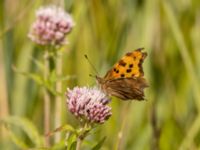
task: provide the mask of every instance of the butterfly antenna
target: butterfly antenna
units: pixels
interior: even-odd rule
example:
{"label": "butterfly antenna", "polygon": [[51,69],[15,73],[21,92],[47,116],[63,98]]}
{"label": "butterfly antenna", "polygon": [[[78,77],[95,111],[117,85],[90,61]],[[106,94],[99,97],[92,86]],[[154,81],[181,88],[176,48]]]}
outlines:
{"label": "butterfly antenna", "polygon": [[89,77],[96,78],[96,76],[91,74],[89,74]]}
{"label": "butterfly antenna", "polygon": [[[84,56],[87,60],[97,75],[99,74],[95,67],[94,66],[91,62],[87,55],[85,54]],[[90,74],[90,75],[88,76],[93,77],[95,76]]]}

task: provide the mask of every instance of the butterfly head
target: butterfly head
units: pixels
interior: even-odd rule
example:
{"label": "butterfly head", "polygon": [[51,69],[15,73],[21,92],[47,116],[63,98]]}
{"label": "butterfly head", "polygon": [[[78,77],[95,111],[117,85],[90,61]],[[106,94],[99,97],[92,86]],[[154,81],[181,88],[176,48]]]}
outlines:
{"label": "butterfly head", "polygon": [[99,87],[103,92],[108,94],[108,91],[106,90],[107,88],[107,83],[108,83],[106,79],[98,76],[95,76],[96,78],[97,83]]}
{"label": "butterfly head", "polygon": [[101,85],[105,83],[105,79],[98,76],[95,76],[96,79],[99,85]]}

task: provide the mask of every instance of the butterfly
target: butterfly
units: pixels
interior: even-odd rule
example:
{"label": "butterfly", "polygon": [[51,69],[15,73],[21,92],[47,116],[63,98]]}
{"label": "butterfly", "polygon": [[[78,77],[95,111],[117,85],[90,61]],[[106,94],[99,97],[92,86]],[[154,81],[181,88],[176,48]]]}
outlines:
{"label": "butterfly", "polygon": [[139,48],[135,50],[127,53],[109,70],[103,78],[101,77],[96,76],[96,79],[101,88],[103,92],[110,96],[114,96],[119,98],[123,100],[131,100],[133,99],[138,100],[144,100],[144,88],[148,87],[148,85],[144,77],[144,74],[142,66],[144,60],[147,56],[147,53],[141,51],[145,48]]}

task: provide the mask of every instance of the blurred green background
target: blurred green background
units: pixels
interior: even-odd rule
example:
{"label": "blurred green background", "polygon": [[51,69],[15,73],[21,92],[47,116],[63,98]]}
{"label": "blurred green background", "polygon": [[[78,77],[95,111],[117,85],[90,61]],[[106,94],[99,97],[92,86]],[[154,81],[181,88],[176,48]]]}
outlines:
{"label": "blurred green background", "polygon": [[[84,57],[86,53],[91,61],[103,77],[108,69],[125,53],[143,46],[148,55],[143,65],[146,78],[150,86],[145,91],[147,101],[139,101],[126,102],[113,98],[111,105],[113,116],[104,124],[95,129],[83,145],[83,149],[88,149],[89,145],[93,145],[105,136],[107,137],[102,148],[104,150],[116,149],[127,150],[154,150],[158,149],[165,150],[188,149],[192,150],[200,149],[200,54],[199,50],[200,44],[200,0],[85,0],[67,0],[63,1],[37,0],[32,1],[26,0],[0,0],[0,62],[0,114],[1,120],[10,116],[18,116],[27,118],[34,124],[40,135],[43,135],[43,98],[40,86],[32,80],[13,71],[12,66],[16,66],[21,70],[29,72],[37,72],[38,68],[31,58],[39,58],[42,50],[38,48],[26,37],[31,24],[34,21],[35,11],[41,6],[52,4],[60,5],[72,15],[76,24],[69,36],[68,36],[70,44],[64,47],[63,56],[63,75],[72,75],[76,77],[63,82],[63,93],[67,87],[71,88],[77,85],[81,86],[97,84],[94,78],[89,77],[89,74],[96,74]],[[11,134],[1,123],[0,142],[0,149],[21,149],[9,139]],[[67,123],[77,126],[77,122],[74,118],[67,110],[65,103],[65,99],[63,99],[62,118],[62,124]],[[34,142],[24,134],[20,133],[18,135],[21,140],[31,147],[34,147]],[[53,125],[54,113],[52,109],[51,119],[52,119],[51,130],[56,129]],[[12,127],[17,129],[16,121]]]}

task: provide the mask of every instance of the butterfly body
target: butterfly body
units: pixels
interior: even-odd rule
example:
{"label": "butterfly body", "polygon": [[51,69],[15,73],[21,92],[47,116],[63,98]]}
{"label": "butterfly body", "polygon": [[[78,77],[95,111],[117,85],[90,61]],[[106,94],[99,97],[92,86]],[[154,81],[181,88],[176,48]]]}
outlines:
{"label": "butterfly body", "polygon": [[138,48],[140,49],[135,50],[132,52],[127,53],[124,57],[115,64],[113,68],[111,68],[103,78],[96,76],[96,78],[99,84],[101,89],[106,93],[111,96],[114,96],[119,98],[123,100],[129,100],[133,99],[140,100],[144,100],[144,88],[148,87],[148,85],[146,81],[143,76],[144,76],[144,73],[142,68],[142,64],[147,55],[147,53],[142,51],[143,48]]}

